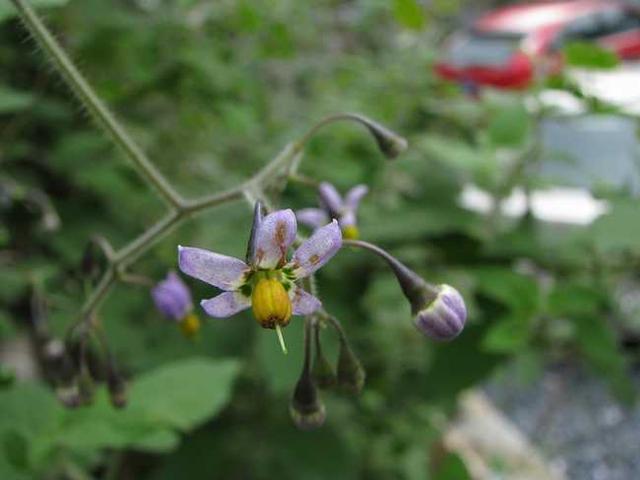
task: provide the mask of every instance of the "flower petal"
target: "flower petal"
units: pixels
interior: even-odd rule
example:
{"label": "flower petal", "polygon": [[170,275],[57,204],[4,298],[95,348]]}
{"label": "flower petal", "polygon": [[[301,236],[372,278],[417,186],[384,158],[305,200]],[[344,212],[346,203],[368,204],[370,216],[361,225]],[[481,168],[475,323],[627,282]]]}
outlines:
{"label": "flower petal", "polygon": [[296,213],[297,220],[302,223],[310,227],[314,228],[318,228],[326,224],[330,220],[324,210],[315,208],[309,208],[305,209],[299,210]]}
{"label": "flower petal", "polygon": [[251,303],[250,299],[238,292],[225,292],[211,299],[202,300],[200,304],[207,314],[216,318],[226,318],[250,307]]}
{"label": "flower petal", "polygon": [[178,246],[179,258],[179,268],[186,274],[203,281],[223,290],[234,290],[242,283],[244,275],[248,272],[249,268],[242,260],[236,258],[215,253],[204,249]]}
{"label": "flower petal", "polygon": [[318,310],[322,304],[320,300],[299,287],[294,286],[289,292],[292,303],[292,313],[295,315],[308,315]]}
{"label": "flower petal", "polygon": [[318,191],[321,203],[331,215],[332,218],[336,218],[343,207],[343,201],[341,196],[333,185],[327,182],[322,182],[319,187]]}
{"label": "flower petal", "polygon": [[151,295],[158,310],[167,317],[176,320],[182,319],[192,308],[192,299],[189,289],[175,272],[170,272],[165,279],[157,284],[151,291]]}
{"label": "flower petal", "polygon": [[255,265],[261,268],[273,268],[284,263],[288,249],[295,239],[297,228],[296,217],[291,209],[276,211],[264,217],[257,234],[255,248]]}
{"label": "flower petal", "polygon": [[345,202],[345,206],[354,213],[356,211],[362,198],[367,194],[369,190],[367,186],[363,184],[361,184],[352,188],[346,195]]}
{"label": "flower petal", "polygon": [[333,220],[330,224],[324,226],[316,230],[312,236],[302,243],[295,253],[290,264],[296,278],[303,278],[308,276],[324,265],[327,261],[335,255],[342,245],[342,236],[340,228],[337,221]]}

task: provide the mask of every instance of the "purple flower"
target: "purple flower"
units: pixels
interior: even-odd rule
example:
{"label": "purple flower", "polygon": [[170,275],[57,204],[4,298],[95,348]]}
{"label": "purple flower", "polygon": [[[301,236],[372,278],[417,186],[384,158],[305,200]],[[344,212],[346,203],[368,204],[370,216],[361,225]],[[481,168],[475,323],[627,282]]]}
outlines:
{"label": "purple flower", "polygon": [[310,208],[299,210],[296,215],[299,221],[313,228],[317,228],[325,224],[331,219],[337,219],[345,239],[356,239],[359,234],[357,227],[356,213],[361,200],[368,192],[368,187],[365,185],[357,185],[347,192],[344,200],[332,184],[326,182],[322,182],[318,189],[321,208]]}
{"label": "purple flower", "polygon": [[320,308],[322,302],[295,283],[299,280],[308,277],[332,258],[342,245],[342,236],[336,220],[320,228],[295,251],[289,261],[286,254],[296,238],[297,226],[293,210],[278,210],[262,218],[261,207],[257,204],[246,261],[198,248],[179,246],[179,267],[185,273],[224,291],[214,298],[202,300],[201,305],[207,314],[213,317],[225,318],[251,307],[258,322],[265,328],[278,328],[288,324],[291,315],[308,315]]}
{"label": "purple flower", "polygon": [[454,288],[448,285],[444,284],[437,287],[438,292],[436,298],[432,301],[424,308],[418,311],[415,317],[414,322],[417,328],[426,335],[437,340],[450,340],[456,337],[463,329],[466,321],[467,313],[466,307],[463,299],[460,293]]}
{"label": "purple flower", "polygon": [[170,272],[164,280],[160,282],[152,289],[151,294],[154,302],[158,310],[166,317],[179,322],[181,321],[189,314],[193,307],[192,299],[189,289],[175,272]]}

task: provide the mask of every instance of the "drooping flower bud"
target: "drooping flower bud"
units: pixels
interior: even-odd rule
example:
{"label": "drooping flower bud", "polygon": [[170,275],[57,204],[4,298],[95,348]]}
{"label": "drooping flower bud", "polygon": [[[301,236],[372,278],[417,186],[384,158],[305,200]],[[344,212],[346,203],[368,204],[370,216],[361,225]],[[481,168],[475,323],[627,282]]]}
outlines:
{"label": "drooping flower bud", "polygon": [[107,367],[107,387],[111,404],[115,408],[124,408],[127,403],[127,392],[126,383],[119,371],[112,356],[111,358],[110,356]]}
{"label": "drooping flower bud", "polygon": [[467,313],[465,304],[463,298],[457,290],[449,285],[444,284],[436,287],[438,292],[436,298],[415,313],[414,322],[417,328],[426,335],[434,339],[443,341],[450,340],[458,336],[463,329],[466,321]]}
{"label": "drooping flower bud", "polygon": [[55,392],[56,396],[61,403],[66,407],[71,409],[79,407],[82,403],[82,399],[78,383],[74,381],[68,384],[60,385],[56,386]]}
{"label": "drooping flower bud", "polygon": [[323,353],[321,347],[319,330],[317,326],[314,330],[315,340],[315,353],[312,372],[312,377],[319,388],[324,389],[333,387],[337,382],[337,378],[334,369]]}
{"label": "drooping flower bud", "polygon": [[366,374],[360,362],[349,345],[345,338],[341,338],[338,360],[337,373],[337,378],[338,384],[343,390],[356,395],[360,393],[364,387]]}
{"label": "drooping flower bud", "polygon": [[281,282],[274,278],[260,278],[254,288],[252,294],[252,308],[255,319],[263,328],[273,329],[277,326],[283,327],[289,324],[292,313],[292,305],[288,294]]}
{"label": "drooping flower bud", "polygon": [[370,243],[361,241],[350,241],[349,244],[363,248],[373,252],[386,260],[388,264],[394,273],[405,296],[409,300],[414,318],[414,323],[419,330],[426,335],[436,340],[450,340],[456,337],[463,329],[466,322],[467,313],[464,300],[459,292],[455,288],[444,284],[436,286],[428,283],[386,251]]}
{"label": "drooping flower bud", "polygon": [[407,148],[408,144],[407,140],[373,120],[365,119],[364,123],[367,128],[374,137],[381,152],[390,160],[395,158]]}
{"label": "drooping flower bud", "polygon": [[319,398],[317,389],[311,377],[308,372],[304,372],[296,385],[290,404],[290,414],[292,419],[297,427],[302,430],[311,430],[319,427],[324,424],[326,417],[326,411],[324,406]]}

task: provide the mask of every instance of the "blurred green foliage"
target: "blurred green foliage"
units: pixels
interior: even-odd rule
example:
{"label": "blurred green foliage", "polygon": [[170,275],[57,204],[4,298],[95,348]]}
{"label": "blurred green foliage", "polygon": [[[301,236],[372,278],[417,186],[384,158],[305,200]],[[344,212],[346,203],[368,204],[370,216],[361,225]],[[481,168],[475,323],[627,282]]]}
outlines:
{"label": "blurred green foliage", "polygon": [[[84,0],[46,11],[48,21],[87,77],[161,169],[183,194],[195,195],[222,190],[246,178],[323,116],[338,111],[360,111],[406,135],[412,147],[394,163],[386,163],[364,131],[347,123],[326,128],[309,146],[301,170],[305,175],[335,183],[341,191],[361,182],[372,187],[360,214],[361,237],[381,244],[431,281],[452,283],[464,293],[470,313],[468,327],[456,342],[438,345],[419,336],[411,324],[409,308],[392,276],[377,259],[346,249],[318,276],[320,292],[326,308],[342,320],[367,372],[367,386],[359,399],[326,391],[328,423],[316,432],[297,432],[288,418],[288,400],[301,368],[302,326],[298,318],[285,331],[291,353],[283,357],[271,332],[260,330],[247,313],[227,321],[207,320],[197,342],[188,342],[154,311],[146,288],[116,287],[100,314],[107,339],[131,380],[131,403],[125,411],[112,411],[101,388],[92,406],[64,412],[40,380],[4,382],[0,396],[0,474],[1,478],[80,478],[84,475],[158,479],[181,478],[278,478],[463,479],[468,474],[457,455],[438,453],[442,414],[452,413],[458,392],[478,385],[496,369],[515,363],[526,369],[531,380],[545,363],[584,359],[605,376],[623,399],[631,398],[624,351],[619,348],[614,290],[620,278],[638,273],[637,201],[614,195],[610,212],[589,227],[544,224],[529,216],[507,220],[496,210],[486,215],[465,210],[456,199],[468,182],[487,190],[497,202],[516,188],[546,185],[535,173],[537,122],[520,95],[492,96],[476,103],[433,78],[430,69],[442,28],[457,12],[453,2],[436,2],[427,10],[417,1],[319,1],[312,6],[300,1]],[[0,343],[10,345],[29,334],[31,293],[35,287],[46,296],[53,330],[61,335],[76,315],[86,293],[78,268],[89,235],[100,232],[118,248],[162,216],[162,205],[100,133],[28,41],[26,33],[2,3],[0,10],[0,215]],[[249,229],[250,212],[243,203],[210,211],[178,228],[135,265],[135,270],[158,280],[176,265],[175,247],[179,242],[242,257]],[[293,183],[278,202],[298,209],[316,203],[315,192]],[[323,333],[327,353],[335,361],[337,343],[329,331]],[[212,290],[192,281],[195,299],[213,297]]]}

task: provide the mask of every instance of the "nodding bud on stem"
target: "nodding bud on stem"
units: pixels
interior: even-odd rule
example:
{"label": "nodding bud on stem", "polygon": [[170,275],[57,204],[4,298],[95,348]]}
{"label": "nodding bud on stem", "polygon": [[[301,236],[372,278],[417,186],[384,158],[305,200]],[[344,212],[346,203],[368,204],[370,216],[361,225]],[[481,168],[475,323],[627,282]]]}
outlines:
{"label": "nodding bud on stem", "polygon": [[344,243],[364,248],[375,253],[385,259],[395,275],[405,296],[410,301],[415,326],[424,334],[435,340],[451,340],[461,333],[466,322],[467,314],[465,303],[460,293],[454,288],[445,284],[435,286],[428,283],[386,251],[370,243],[359,241],[351,241]]}
{"label": "nodding bud on stem", "polygon": [[419,331],[433,339],[443,341],[452,339],[459,335],[463,329],[466,322],[467,313],[464,301],[461,295],[455,288],[444,284],[436,286],[429,284],[412,271],[400,263],[394,264],[390,261],[391,266],[405,295],[410,302],[415,325]]}
{"label": "nodding bud on stem", "polygon": [[349,345],[345,338],[341,338],[338,360],[337,373],[337,379],[339,387],[348,392],[354,394],[359,394],[363,389],[365,382],[366,374],[360,362]]}
{"label": "nodding bud on stem", "polygon": [[319,330],[317,326],[314,331],[315,339],[315,355],[313,364],[312,375],[315,382],[319,388],[324,389],[332,387],[337,383],[337,378],[334,369],[323,353],[321,347]]}
{"label": "nodding bud on stem", "polygon": [[415,314],[414,321],[417,328],[423,333],[434,339],[443,341],[450,340],[458,336],[463,329],[466,321],[467,313],[464,301],[460,293],[454,288],[448,285],[444,284],[436,287],[438,293],[435,299],[426,305]]}
{"label": "nodding bud on stem", "polygon": [[120,373],[112,356],[110,357],[107,366],[107,385],[110,401],[113,407],[118,408],[123,408],[126,406],[127,402],[126,382]]}
{"label": "nodding bud on stem", "polygon": [[381,152],[389,159],[394,159],[408,147],[408,143],[407,140],[390,130],[374,121],[364,117],[361,117],[363,123],[374,137]]}
{"label": "nodding bud on stem", "polygon": [[296,385],[290,404],[290,414],[293,421],[298,428],[302,430],[311,430],[319,427],[324,424],[326,417],[326,410],[319,398],[317,388],[307,370],[305,370]]}

